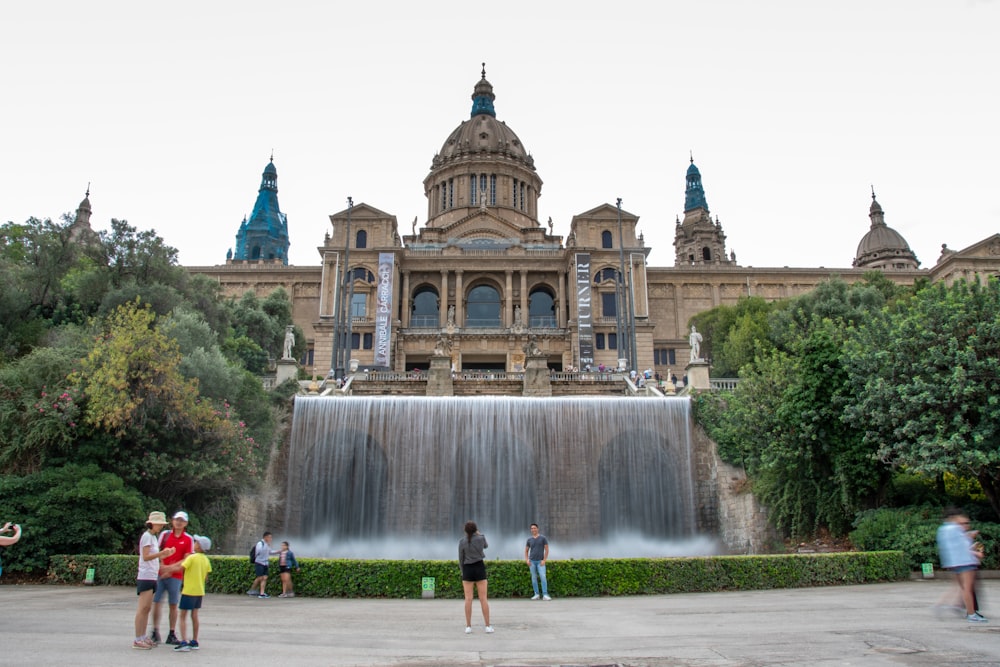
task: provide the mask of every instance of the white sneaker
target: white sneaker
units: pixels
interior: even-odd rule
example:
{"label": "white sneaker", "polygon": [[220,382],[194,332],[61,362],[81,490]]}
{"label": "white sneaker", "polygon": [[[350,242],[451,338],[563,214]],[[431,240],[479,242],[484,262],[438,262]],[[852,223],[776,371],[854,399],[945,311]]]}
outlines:
{"label": "white sneaker", "polygon": [[548,595],[544,595],[542,599],[544,601],[551,601],[552,598]]}
{"label": "white sneaker", "polygon": [[493,633],[494,631],[493,627],[489,625],[485,626],[485,632],[488,633]]}
{"label": "white sneaker", "polygon": [[469,626],[468,625],[465,629],[465,633],[467,634],[471,634],[472,632],[472,628]]}
{"label": "white sneaker", "polygon": [[535,601],[540,599],[540,596],[536,594],[532,597],[531,598],[532,601]]}
{"label": "white sneaker", "polygon": [[970,615],[967,615],[966,620],[970,623],[986,623],[989,621],[985,617],[981,616],[978,612]]}

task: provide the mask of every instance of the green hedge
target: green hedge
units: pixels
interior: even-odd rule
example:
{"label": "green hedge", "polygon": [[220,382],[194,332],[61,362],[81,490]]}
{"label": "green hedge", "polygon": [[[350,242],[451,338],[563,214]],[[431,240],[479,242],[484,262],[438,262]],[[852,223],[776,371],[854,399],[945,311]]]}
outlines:
{"label": "green hedge", "polygon": [[[902,580],[910,576],[905,557],[901,551],[681,558],[611,559],[549,561],[547,574],[550,590],[559,597],[652,594],[734,590],[749,590],[865,583]],[[420,598],[422,577],[435,577],[437,598],[462,598],[459,567],[454,561],[301,559],[301,571],[292,573],[296,594],[317,597],[337,597]],[[53,556],[50,561],[49,580],[61,583],[82,583],[87,568],[94,567],[96,585],[134,585],[138,557],[121,555],[89,556]],[[208,580],[209,593],[244,593],[254,578],[252,567],[245,556],[211,556],[213,571]],[[524,561],[487,561],[491,598],[527,597],[531,595],[530,577]],[[267,591],[276,595],[281,589],[276,567],[272,566]]]}

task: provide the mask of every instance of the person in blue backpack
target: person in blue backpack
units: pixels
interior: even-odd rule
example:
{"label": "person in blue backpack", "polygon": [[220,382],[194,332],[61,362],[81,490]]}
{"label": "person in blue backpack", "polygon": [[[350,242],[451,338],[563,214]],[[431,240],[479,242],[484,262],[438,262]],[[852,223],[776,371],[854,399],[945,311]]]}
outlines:
{"label": "person in blue backpack", "polygon": [[247,591],[247,595],[256,596],[260,599],[265,599],[271,597],[266,592],[266,586],[269,570],[269,560],[271,556],[280,552],[271,549],[272,535],[271,531],[264,531],[262,538],[254,547],[252,560],[254,565],[255,574],[255,578],[251,588]]}

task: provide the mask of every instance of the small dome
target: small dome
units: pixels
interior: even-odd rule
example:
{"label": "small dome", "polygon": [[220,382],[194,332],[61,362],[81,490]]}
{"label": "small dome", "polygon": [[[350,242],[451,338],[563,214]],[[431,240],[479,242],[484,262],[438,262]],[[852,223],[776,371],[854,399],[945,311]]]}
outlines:
{"label": "small dome", "polygon": [[853,266],[859,268],[900,269],[915,269],[919,267],[919,262],[903,236],[895,230],[885,224],[883,210],[876,200],[873,194],[870,210],[871,228],[862,238],[858,246]]}

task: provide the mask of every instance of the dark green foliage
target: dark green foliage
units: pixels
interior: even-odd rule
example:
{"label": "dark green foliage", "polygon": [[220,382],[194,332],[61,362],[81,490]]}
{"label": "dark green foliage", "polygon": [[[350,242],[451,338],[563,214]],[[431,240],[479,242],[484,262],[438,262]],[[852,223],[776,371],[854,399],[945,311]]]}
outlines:
{"label": "dark green foliage", "polygon": [[30,571],[43,569],[48,565],[50,556],[60,553],[119,553],[135,549],[146,517],[144,500],[138,492],[126,486],[119,477],[103,472],[96,466],[69,465],[59,468],[51,468],[29,475],[0,477],[0,514],[4,520],[22,524],[21,541],[7,549],[3,556],[4,568],[13,571]]}
{"label": "dark green foliage", "polygon": [[996,515],[1000,517],[1000,282],[994,277],[984,284],[959,282],[951,286],[938,283],[921,290],[905,302],[860,326],[845,350],[844,363],[856,391],[846,403],[845,420],[863,431],[865,444],[877,452],[881,459],[933,477],[948,473],[977,479]]}
{"label": "dark green foliage", "polygon": [[[908,566],[912,570],[919,570],[922,563],[930,562],[939,565],[936,541],[936,532],[942,521],[941,507],[926,505],[918,507],[890,508],[867,511],[860,514],[855,522],[855,528],[850,534],[851,541],[858,549],[897,549],[904,552]],[[974,522],[973,528],[981,531],[976,539],[984,546],[984,557],[980,567],[986,569],[997,569],[1000,565],[1000,524],[980,522]]]}
{"label": "dark green foliage", "polygon": [[[897,581],[909,576],[902,553],[893,550],[884,552],[654,559],[549,560],[548,573],[549,589],[560,598],[765,589]],[[296,595],[317,597],[420,598],[422,577],[435,577],[435,597],[457,599],[463,596],[459,567],[452,561],[331,560],[303,558],[301,572],[293,573]],[[95,567],[98,585],[132,585],[134,581],[138,558],[121,556],[55,556],[50,562],[50,578],[64,583],[79,583],[88,567]],[[495,599],[531,596],[529,573],[523,561],[488,561],[489,595]],[[243,594],[254,573],[245,556],[211,556],[213,570],[208,580],[208,593]],[[270,577],[267,590],[273,594],[281,591],[279,577]]]}
{"label": "dark green foliage", "polygon": [[875,458],[875,447],[864,441],[862,425],[846,425],[842,419],[843,405],[854,391],[840,358],[849,327],[865,318],[884,303],[883,290],[866,283],[851,285],[835,278],[819,285],[814,291],[774,308],[768,316],[768,338],[776,347],[758,354],[740,370],[741,382],[732,393],[699,396],[694,404],[696,417],[719,446],[720,457],[745,467],[752,481],[753,490],[768,508],[772,522],[781,530],[796,537],[809,535],[826,526],[835,536],[846,533],[856,512],[877,505],[889,478],[889,467]]}

